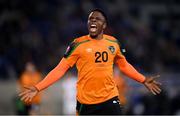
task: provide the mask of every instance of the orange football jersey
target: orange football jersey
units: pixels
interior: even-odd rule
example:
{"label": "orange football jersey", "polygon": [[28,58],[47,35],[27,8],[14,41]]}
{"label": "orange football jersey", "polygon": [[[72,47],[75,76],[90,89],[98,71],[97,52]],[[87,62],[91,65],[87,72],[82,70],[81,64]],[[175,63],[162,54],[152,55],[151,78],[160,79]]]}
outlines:
{"label": "orange football jersey", "polygon": [[74,40],[68,47],[64,56],[67,62],[71,67],[72,67],[75,63],[78,71],[77,92],[77,99],[80,103],[85,104],[94,104],[101,103],[112,98],[116,96],[118,96],[118,91],[116,87],[116,85],[113,79],[113,65],[115,61],[115,59],[124,58],[126,58],[121,54],[120,50],[120,46],[119,48],[118,42],[114,37],[107,35],[103,34],[103,39],[99,40],[92,39],[89,35],[83,36]]}

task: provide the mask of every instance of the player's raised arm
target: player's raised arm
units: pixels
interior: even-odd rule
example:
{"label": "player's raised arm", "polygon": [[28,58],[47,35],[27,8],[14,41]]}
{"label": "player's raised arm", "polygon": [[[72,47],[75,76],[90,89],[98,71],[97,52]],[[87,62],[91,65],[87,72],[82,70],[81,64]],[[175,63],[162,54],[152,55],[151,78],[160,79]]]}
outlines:
{"label": "player's raised arm", "polygon": [[139,82],[144,84],[147,89],[148,87],[148,91],[149,90],[155,95],[160,93],[161,91],[160,87],[159,87],[161,84],[159,82],[155,81],[156,77],[151,77],[147,78],[136,70],[133,66],[129,63],[128,62],[124,56],[120,51],[120,49],[119,47],[115,60],[115,62],[119,68],[124,74],[133,79]]}
{"label": "player's raised arm", "polygon": [[64,58],[62,58],[62,59],[58,65],[50,72],[48,74],[45,78],[45,79],[41,81],[41,82],[34,86],[40,91],[46,88],[51,85],[55,82],[62,77],[69,68],[70,67]]}
{"label": "player's raised arm", "polygon": [[48,87],[54,83],[64,75],[64,74],[69,68],[70,67],[64,58],[62,58],[62,59],[58,65],[50,72],[48,74],[45,78],[36,85],[35,86],[25,87],[25,91],[22,92],[18,95],[21,96],[21,100],[26,101],[24,102],[28,102],[30,101],[36,96],[38,92]]}
{"label": "player's raised arm", "polygon": [[67,70],[75,64],[79,57],[79,52],[77,48],[78,44],[79,45],[76,41],[75,39],[68,47],[64,55],[64,56],[58,65],[50,72],[48,74],[43,80],[36,85],[34,86],[29,87],[25,87],[26,90],[18,95],[21,96],[21,100],[27,101],[31,101],[32,100],[34,96],[36,96],[38,92],[48,87],[54,83],[64,75]]}

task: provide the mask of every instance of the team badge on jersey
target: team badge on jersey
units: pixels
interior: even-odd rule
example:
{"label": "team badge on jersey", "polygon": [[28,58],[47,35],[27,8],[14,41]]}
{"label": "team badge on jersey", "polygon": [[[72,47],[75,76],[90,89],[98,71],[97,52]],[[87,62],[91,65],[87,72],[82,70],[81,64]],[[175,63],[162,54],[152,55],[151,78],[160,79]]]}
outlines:
{"label": "team badge on jersey", "polygon": [[115,51],[115,47],[113,46],[109,46],[108,48],[111,52],[113,55]]}

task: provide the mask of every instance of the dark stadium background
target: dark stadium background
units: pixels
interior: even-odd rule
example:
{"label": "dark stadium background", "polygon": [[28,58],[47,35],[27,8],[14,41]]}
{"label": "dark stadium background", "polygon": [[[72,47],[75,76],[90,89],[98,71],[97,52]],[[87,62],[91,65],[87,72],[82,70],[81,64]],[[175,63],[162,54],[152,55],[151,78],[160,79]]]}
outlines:
{"label": "dark stadium background", "polygon": [[[128,105],[126,106],[127,114],[176,114],[180,115],[180,34],[180,1],[176,0],[96,0],[0,0],[0,114],[15,114],[15,106],[14,99],[17,95],[17,81],[24,68],[26,61],[33,61],[41,72],[45,75],[58,64],[64,53],[69,43],[75,38],[87,34],[87,30],[86,25],[88,14],[93,8],[100,8],[108,15],[109,26],[106,32],[116,37],[127,51],[125,54],[129,62],[141,72],[147,76],[152,75],[160,74],[159,82],[162,82],[162,87],[163,91],[160,95],[156,96],[151,95],[143,86],[125,77],[130,88],[127,95],[128,101]],[[63,99],[63,91],[61,86],[66,75],[63,79],[48,89],[44,91],[42,107],[43,107],[42,114],[64,114],[62,109]],[[68,72],[77,75],[75,68]]]}

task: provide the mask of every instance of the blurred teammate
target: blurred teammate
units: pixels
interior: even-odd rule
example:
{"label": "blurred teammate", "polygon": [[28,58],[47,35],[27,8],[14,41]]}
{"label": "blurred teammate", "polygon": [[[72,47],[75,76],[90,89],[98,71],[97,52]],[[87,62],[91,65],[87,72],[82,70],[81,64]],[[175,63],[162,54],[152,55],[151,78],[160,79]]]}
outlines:
{"label": "blurred teammate", "polygon": [[121,114],[119,101],[118,96],[118,91],[115,83],[113,80],[113,64],[115,63],[124,74],[146,86],[153,94],[158,94],[161,90],[159,87],[160,83],[156,82],[154,77],[147,78],[135,70],[132,65],[129,64],[126,59],[120,51],[120,47],[117,40],[113,37],[108,35],[103,34],[104,30],[107,25],[107,18],[103,11],[97,9],[92,11],[89,15],[87,24],[88,26],[89,34],[75,39],[68,47],[64,56],[56,67],[39,83],[34,86],[26,87],[25,91],[19,94],[22,100],[27,101],[31,101],[38,92],[48,87],[62,77],[67,70],[75,64],[78,70],[77,91],[77,107],[76,107],[78,114],[83,114],[81,115],[88,114],[90,115],[95,114],[99,114],[103,115],[107,114],[111,115],[112,114]]}
{"label": "blurred teammate", "polygon": [[[19,80],[19,83],[21,91],[24,91],[24,86],[31,86],[37,84],[41,79],[41,75],[36,69],[35,65],[33,63],[29,62],[28,62],[25,67],[25,71],[22,74]],[[24,104],[25,108],[24,111],[25,109],[24,113],[26,113],[23,115],[35,114],[39,113],[39,107],[41,99],[39,94],[33,98],[31,102],[25,101]]]}

